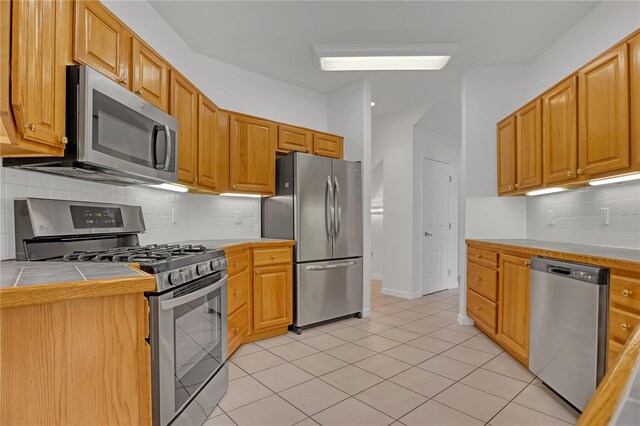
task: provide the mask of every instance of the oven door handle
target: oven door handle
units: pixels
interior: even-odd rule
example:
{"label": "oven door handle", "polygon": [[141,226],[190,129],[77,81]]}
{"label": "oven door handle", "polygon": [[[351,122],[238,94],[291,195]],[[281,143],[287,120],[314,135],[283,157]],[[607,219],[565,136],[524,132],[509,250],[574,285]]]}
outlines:
{"label": "oven door handle", "polygon": [[163,310],[169,310],[181,305],[183,305],[197,299],[210,293],[220,288],[227,283],[228,279],[228,275],[226,275],[214,284],[198,290],[189,294],[175,298],[160,302],[160,305]]}

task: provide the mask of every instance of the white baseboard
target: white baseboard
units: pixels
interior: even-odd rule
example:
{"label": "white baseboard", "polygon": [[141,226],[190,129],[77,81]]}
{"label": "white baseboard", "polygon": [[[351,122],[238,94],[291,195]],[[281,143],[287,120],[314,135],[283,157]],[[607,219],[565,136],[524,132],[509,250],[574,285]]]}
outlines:
{"label": "white baseboard", "polygon": [[458,313],[457,321],[460,325],[467,326],[473,326],[474,324],[474,320],[468,316],[463,314]]}
{"label": "white baseboard", "polygon": [[371,279],[375,280],[379,280],[382,281],[383,279],[382,275],[375,274],[371,274]]}
{"label": "white baseboard", "polygon": [[362,315],[363,317],[367,317],[371,316],[372,311],[370,310],[372,309],[366,309],[362,311]]}
{"label": "white baseboard", "polygon": [[383,283],[383,287],[381,288],[381,292],[382,294],[392,296],[399,297],[407,299],[414,299],[418,298],[422,296],[419,292],[413,293],[401,291],[390,289],[385,288]]}

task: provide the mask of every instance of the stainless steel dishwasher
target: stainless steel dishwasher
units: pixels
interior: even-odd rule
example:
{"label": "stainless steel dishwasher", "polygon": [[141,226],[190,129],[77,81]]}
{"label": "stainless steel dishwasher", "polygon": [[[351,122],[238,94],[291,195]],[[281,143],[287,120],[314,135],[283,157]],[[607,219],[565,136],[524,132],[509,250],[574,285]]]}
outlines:
{"label": "stainless steel dishwasher", "polygon": [[531,261],[530,304],[530,342],[529,369],[549,387],[578,409],[583,410],[595,391],[596,387],[604,376],[606,365],[607,331],[607,316],[609,269],[550,258],[538,257]]}

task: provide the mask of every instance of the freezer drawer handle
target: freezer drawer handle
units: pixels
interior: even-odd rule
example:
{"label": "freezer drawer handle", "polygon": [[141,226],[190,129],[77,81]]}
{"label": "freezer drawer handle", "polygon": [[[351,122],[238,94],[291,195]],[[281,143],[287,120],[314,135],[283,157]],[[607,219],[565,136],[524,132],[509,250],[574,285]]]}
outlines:
{"label": "freezer drawer handle", "polygon": [[328,270],[342,268],[352,266],[356,264],[356,262],[354,261],[348,261],[350,262],[345,262],[341,263],[328,265],[324,266],[320,265],[311,265],[306,267],[307,270]]}

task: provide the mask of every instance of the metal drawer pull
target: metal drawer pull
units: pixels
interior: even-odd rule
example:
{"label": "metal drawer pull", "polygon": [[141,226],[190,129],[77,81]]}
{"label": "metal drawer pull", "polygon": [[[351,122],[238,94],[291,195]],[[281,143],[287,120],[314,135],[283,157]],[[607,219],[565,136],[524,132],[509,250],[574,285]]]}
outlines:
{"label": "metal drawer pull", "polygon": [[623,323],[622,325],[621,323],[621,329],[624,331],[628,331],[632,328],[627,324]]}
{"label": "metal drawer pull", "polygon": [[481,277],[477,277],[479,276],[475,277],[476,282],[477,281],[481,281],[482,280]]}
{"label": "metal drawer pull", "polygon": [[239,263],[238,262],[234,262],[233,266],[236,267],[240,266],[239,265]]}
{"label": "metal drawer pull", "polygon": [[632,292],[626,289],[624,289],[622,293],[624,297],[628,297],[632,296]]}
{"label": "metal drawer pull", "polygon": [[528,266],[526,267],[530,266],[530,262],[529,261],[525,261],[524,264],[524,266]]}
{"label": "metal drawer pull", "polygon": [[483,257],[479,254],[476,254],[476,258],[480,259],[481,258]]}
{"label": "metal drawer pull", "polygon": [[349,261],[349,262],[327,265],[326,266],[320,265],[315,265],[307,266],[306,269],[309,270],[327,270],[340,268],[352,266],[356,264],[356,262],[354,261]]}
{"label": "metal drawer pull", "polygon": [[233,293],[234,296],[238,296],[239,295],[239,291],[238,290],[234,290]]}
{"label": "metal drawer pull", "polygon": [[475,306],[475,310],[478,311],[480,310],[480,307],[479,306]]}
{"label": "metal drawer pull", "polygon": [[271,257],[272,259],[276,259],[276,255],[272,255]]}
{"label": "metal drawer pull", "polygon": [[237,335],[239,333],[240,329],[238,328],[234,328],[233,330]]}

